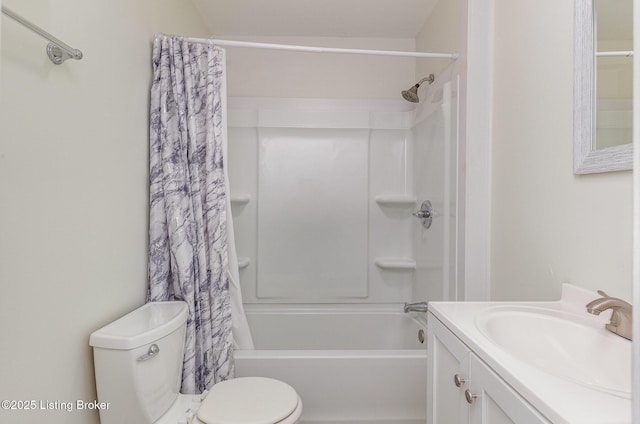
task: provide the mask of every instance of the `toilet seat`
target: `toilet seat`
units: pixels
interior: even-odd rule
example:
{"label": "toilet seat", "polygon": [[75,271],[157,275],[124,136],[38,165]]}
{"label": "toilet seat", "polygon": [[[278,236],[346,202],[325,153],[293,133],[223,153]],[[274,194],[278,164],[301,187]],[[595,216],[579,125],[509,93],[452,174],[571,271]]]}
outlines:
{"label": "toilet seat", "polygon": [[292,387],[282,381],[261,377],[243,377],[228,380],[218,383],[211,388],[197,411],[197,417],[200,422],[208,424],[287,424],[297,422],[302,410],[302,404],[298,395]]}

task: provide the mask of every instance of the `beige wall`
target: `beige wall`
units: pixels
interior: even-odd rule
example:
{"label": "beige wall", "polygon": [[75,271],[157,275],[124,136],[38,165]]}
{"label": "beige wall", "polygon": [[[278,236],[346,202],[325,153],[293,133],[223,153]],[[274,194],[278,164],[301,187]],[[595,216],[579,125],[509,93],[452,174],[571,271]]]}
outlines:
{"label": "beige wall", "polygon": [[[436,53],[460,53],[461,48],[460,43],[462,16],[461,0],[447,0],[445,1],[438,1],[432,10],[422,29],[416,36],[416,51]],[[447,59],[418,59],[416,62],[416,76],[418,80],[432,73],[437,74],[450,65],[451,61]],[[424,92],[421,88],[420,93]]]}
{"label": "beige wall", "polygon": [[[415,58],[372,56],[346,54],[320,54],[233,47],[227,47],[228,81],[228,96],[247,97],[373,99],[401,99],[400,92],[415,82]],[[392,39],[370,38],[316,37],[273,37],[259,36],[245,37],[217,35],[214,38],[282,44],[358,49],[415,51],[415,40],[402,38]]]}
{"label": "beige wall", "polygon": [[[2,292],[0,299],[0,399],[27,399],[69,402],[95,400],[92,354],[87,342],[90,332],[145,302],[148,196],[148,119],[152,40],[155,32],[203,36],[207,34],[189,0],[129,1],[34,0],[29,2],[5,0],[4,5],[38,24],[67,43],[84,51],[84,59],[53,66],[45,54],[46,41],[6,18],[2,18],[0,170],[0,281]],[[76,411],[1,411],[0,422],[23,423],[44,422],[69,424],[99,422],[96,412]]]}
{"label": "beige wall", "polygon": [[562,282],[568,282],[590,289],[603,289],[610,294],[631,299],[632,202],[632,172],[624,172],[577,176],[572,173],[573,3],[548,0],[533,2],[515,2],[511,0],[495,0],[495,56],[492,171],[491,293],[492,299],[553,299],[559,296]]}
{"label": "beige wall", "polygon": [[[90,332],[144,302],[146,280],[148,93],[151,74],[151,38],[156,31],[202,36],[208,35],[188,0],[83,2],[78,0],[4,0],[4,4],[39,24],[68,43],[83,50],[86,59],[53,66],[44,55],[44,41],[3,17],[2,22],[0,164],[0,281],[3,290],[0,299],[0,398],[70,401],[95,399],[91,353],[87,343]],[[559,296],[561,282],[571,282],[587,288],[602,288],[617,296],[631,297],[631,172],[576,177],[572,172],[572,3],[547,0],[532,2],[496,0],[495,83],[492,207],[492,298],[497,299],[547,299]],[[416,63],[410,59],[331,57],[312,59],[306,55],[287,58],[229,48],[229,95],[242,96],[393,98],[416,79]],[[432,37],[425,30],[414,45],[412,40],[261,39],[265,41],[380,49],[427,50]],[[97,413],[57,411],[0,412],[0,422],[29,422],[78,423],[97,422]],[[429,70],[418,67],[420,76]],[[437,7],[453,6],[441,1]]]}

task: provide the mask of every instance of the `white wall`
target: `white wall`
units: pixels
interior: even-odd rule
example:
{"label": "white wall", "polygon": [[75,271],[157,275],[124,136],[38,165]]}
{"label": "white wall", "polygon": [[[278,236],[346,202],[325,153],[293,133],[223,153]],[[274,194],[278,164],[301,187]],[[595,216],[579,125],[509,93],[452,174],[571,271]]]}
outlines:
{"label": "white wall", "polygon": [[[3,290],[0,299],[0,398],[71,402],[95,400],[92,354],[88,344],[89,333],[144,302],[146,289],[148,190],[148,118],[152,39],[155,32],[207,35],[189,0],[125,1],[36,0],[28,2],[6,0],[4,4],[83,52],[85,59],[54,66],[45,55],[46,41],[6,18],[2,19],[2,64],[0,156],[0,281]],[[0,421],[16,423],[98,423],[98,413],[83,411],[1,411]]]}
{"label": "white wall", "polygon": [[631,295],[632,213],[632,180],[631,171],[596,175],[575,176],[572,171],[573,3],[548,0],[533,2],[516,2],[509,0],[495,0],[495,51],[493,149],[491,295],[493,299],[554,299],[560,295],[561,283],[568,282],[590,289],[602,289],[613,295],[629,299]]}

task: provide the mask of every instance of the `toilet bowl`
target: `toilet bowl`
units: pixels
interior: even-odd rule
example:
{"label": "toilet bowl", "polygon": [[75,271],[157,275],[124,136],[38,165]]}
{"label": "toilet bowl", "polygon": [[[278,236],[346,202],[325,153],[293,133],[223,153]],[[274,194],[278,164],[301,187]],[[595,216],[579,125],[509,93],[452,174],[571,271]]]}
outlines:
{"label": "toilet bowl", "polygon": [[274,379],[259,377],[244,377],[216,383],[207,393],[200,395],[179,394],[188,308],[185,302],[150,302],[91,334],[89,344],[93,347],[98,401],[108,403],[109,407],[100,410],[101,424],[139,424],[296,424],[302,412],[302,403],[296,391],[286,383]]}
{"label": "toilet bowl", "polygon": [[285,424],[296,423],[301,413],[302,407],[299,397],[295,390],[287,384],[273,379],[257,377],[245,377],[225,381],[214,385],[203,400],[196,415],[199,421],[206,424],[246,424],[271,423]]}

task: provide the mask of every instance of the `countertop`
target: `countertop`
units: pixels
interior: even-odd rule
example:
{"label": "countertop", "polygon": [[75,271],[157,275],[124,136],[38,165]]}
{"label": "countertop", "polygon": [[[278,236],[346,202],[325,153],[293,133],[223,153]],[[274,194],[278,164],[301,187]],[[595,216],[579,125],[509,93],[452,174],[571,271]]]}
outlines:
{"label": "countertop", "polygon": [[[561,300],[550,302],[429,302],[429,311],[448,328],[480,358],[543,415],[554,424],[631,424],[631,399],[603,392],[564,378],[555,376],[517,359],[485,336],[476,323],[476,318],[488,308],[498,306],[523,306],[535,308],[543,308],[578,315],[583,323],[587,322],[605,332],[604,325],[609,321],[610,313],[597,316],[587,313],[585,306],[588,302],[601,296],[596,293],[565,283]],[[597,354],[595,351],[585,354]]]}

